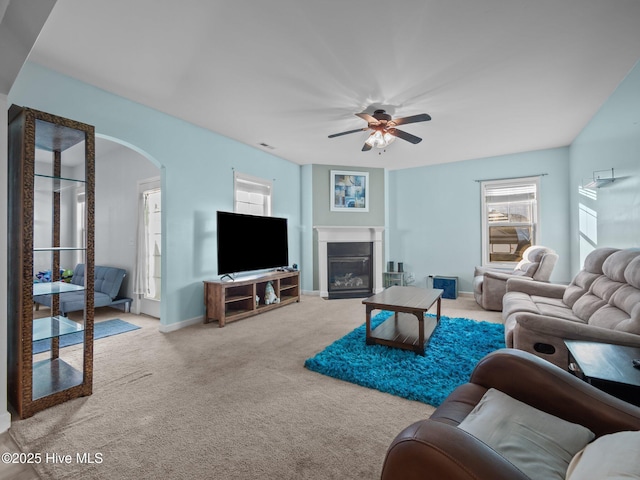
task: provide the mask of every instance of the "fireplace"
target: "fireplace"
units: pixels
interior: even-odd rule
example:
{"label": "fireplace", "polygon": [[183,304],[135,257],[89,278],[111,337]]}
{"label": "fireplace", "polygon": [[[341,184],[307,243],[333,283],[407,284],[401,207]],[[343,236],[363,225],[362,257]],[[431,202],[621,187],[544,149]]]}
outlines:
{"label": "fireplace", "polygon": [[370,296],[373,290],[373,244],[369,242],[339,242],[335,243],[327,243],[328,296],[329,299],[340,298],[362,298]]}
{"label": "fireplace", "polygon": [[320,295],[324,298],[329,297],[328,286],[328,243],[343,243],[364,242],[372,244],[373,252],[371,261],[372,267],[371,287],[374,295],[384,290],[383,285],[383,253],[382,244],[384,227],[374,226],[313,226],[317,233],[318,281],[320,291]]}

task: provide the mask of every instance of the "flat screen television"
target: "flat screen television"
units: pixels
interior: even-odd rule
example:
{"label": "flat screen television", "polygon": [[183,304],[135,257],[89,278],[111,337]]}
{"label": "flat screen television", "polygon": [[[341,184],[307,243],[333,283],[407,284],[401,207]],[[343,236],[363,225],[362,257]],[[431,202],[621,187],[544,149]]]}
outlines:
{"label": "flat screen television", "polygon": [[219,275],[226,275],[243,272],[284,267],[288,266],[288,242],[287,219],[283,218],[251,215],[217,211],[217,258]]}

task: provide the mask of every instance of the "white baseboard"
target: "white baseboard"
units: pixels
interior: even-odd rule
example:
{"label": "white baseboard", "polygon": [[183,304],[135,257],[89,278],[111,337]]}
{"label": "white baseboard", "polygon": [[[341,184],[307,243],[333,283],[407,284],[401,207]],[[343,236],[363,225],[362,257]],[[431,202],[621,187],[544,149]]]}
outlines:
{"label": "white baseboard", "polygon": [[162,333],[169,333],[189,326],[198,324],[204,322],[204,318],[205,317],[201,316],[190,319],[185,320],[167,325],[160,325],[159,330]]}

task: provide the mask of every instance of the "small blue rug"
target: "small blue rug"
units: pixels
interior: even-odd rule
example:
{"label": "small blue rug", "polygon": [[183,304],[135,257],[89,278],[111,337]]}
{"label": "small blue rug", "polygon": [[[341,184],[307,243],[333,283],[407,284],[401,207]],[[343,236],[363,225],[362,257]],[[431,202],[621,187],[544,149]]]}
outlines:
{"label": "small blue rug", "polygon": [[[123,333],[134,330],[139,329],[140,327],[119,319],[118,318],[94,323],[94,340]],[[60,348],[82,343],[84,338],[84,332],[76,332],[60,336],[59,344]],[[44,339],[33,342],[33,354],[42,353],[51,349],[51,339]]]}
{"label": "small blue rug", "polygon": [[[438,407],[456,387],[468,381],[471,373],[477,362],[490,352],[504,347],[504,325],[481,321],[443,316],[425,349],[425,357],[410,351],[379,345],[365,345],[366,325],[362,325],[327,347],[321,352],[305,361],[305,368],[329,376],[412,400]],[[389,317],[393,312],[383,311],[372,318],[372,329]]]}

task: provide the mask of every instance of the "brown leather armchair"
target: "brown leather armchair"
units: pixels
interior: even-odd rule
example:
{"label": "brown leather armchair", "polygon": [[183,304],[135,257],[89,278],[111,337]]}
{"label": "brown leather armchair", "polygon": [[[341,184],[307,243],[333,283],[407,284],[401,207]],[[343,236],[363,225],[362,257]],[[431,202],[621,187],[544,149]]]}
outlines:
{"label": "brown leather armchair", "polygon": [[419,421],[406,428],[394,439],[387,452],[381,476],[382,480],[423,480],[427,479],[508,480],[529,479],[526,475],[489,446],[463,430],[457,427],[474,408],[489,388],[494,388],[537,409],[590,429],[597,438],[610,433],[631,430],[640,430],[640,408],[613,397],[595,388],[556,366],[529,353],[512,349],[504,349],[493,352],[481,360],[474,369],[469,382],[458,387],[428,419]]}

